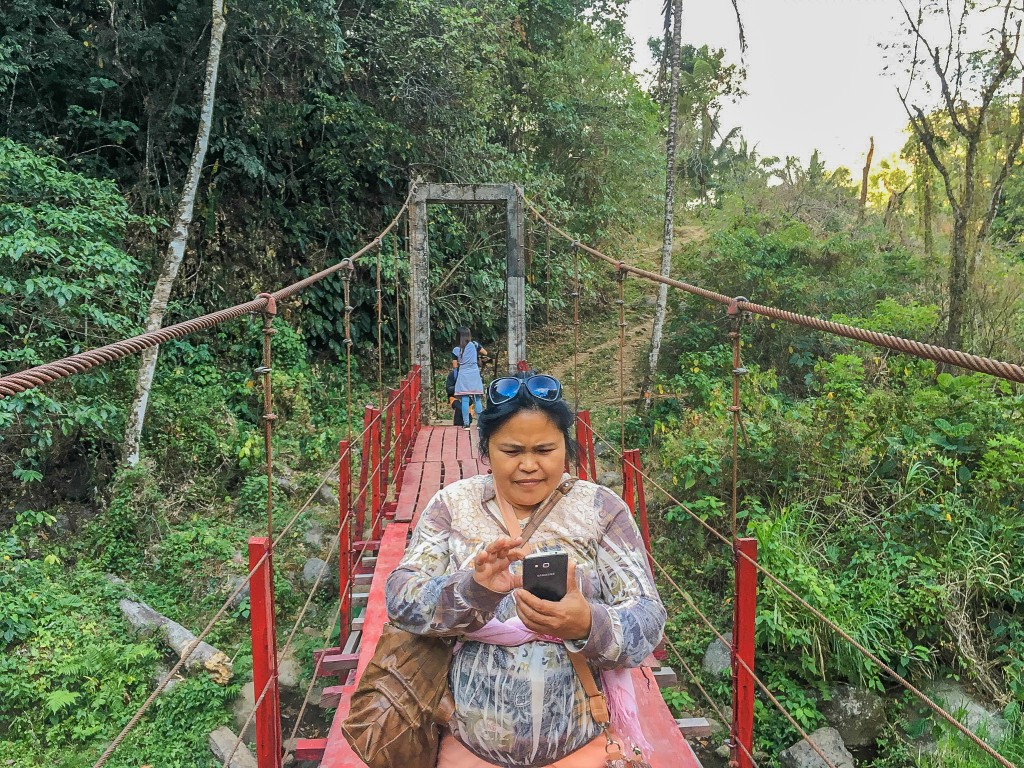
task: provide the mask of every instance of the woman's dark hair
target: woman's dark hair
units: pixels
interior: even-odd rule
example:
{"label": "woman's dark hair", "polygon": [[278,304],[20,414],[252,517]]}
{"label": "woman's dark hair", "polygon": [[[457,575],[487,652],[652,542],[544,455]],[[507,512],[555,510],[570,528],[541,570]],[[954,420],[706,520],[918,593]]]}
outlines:
{"label": "woman's dark hair", "polygon": [[478,415],[479,449],[482,456],[489,456],[489,439],[497,431],[513,416],[524,411],[536,411],[546,415],[563,435],[568,459],[571,464],[576,462],[578,454],[578,446],[572,434],[572,428],[575,422],[575,415],[564,399],[553,401],[539,400],[531,395],[526,388],[522,387],[515,398],[496,406],[488,400],[487,407]]}
{"label": "woman's dark hair", "polygon": [[467,326],[460,326],[457,330],[457,339],[456,344],[460,347],[460,351],[464,351],[466,347],[472,340],[472,334],[470,328]]}

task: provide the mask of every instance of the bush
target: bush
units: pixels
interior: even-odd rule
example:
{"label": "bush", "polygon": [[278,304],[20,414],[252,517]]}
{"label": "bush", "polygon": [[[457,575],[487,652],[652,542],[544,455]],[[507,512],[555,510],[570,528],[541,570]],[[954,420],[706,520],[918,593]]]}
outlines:
{"label": "bush", "polygon": [[[47,362],[133,334],[142,315],[141,265],[122,248],[128,227],[152,224],[130,213],[127,204],[113,183],[89,178],[62,169],[57,160],[36,155],[27,148],[0,137],[0,375]],[[64,459],[74,441],[90,445],[116,442],[122,428],[120,405],[127,383],[116,365],[106,367],[0,401],[0,489],[8,492],[18,483],[38,483],[49,466]]]}

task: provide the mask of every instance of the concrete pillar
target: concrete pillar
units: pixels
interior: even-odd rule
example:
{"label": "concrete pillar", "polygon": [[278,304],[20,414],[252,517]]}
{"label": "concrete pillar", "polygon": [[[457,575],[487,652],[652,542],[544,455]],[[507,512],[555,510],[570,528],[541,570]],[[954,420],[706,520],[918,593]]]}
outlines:
{"label": "concrete pillar", "polygon": [[525,297],[526,271],[524,237],[525,230],[523,196],[522,186],[510,184],[508,194],[506,209],[507,221],[506,259],[507,269],[507,314],[508,334],[507,341],[509,372],[515,373],[517,361],[527,360],[526,346]]}
{"label": "concrete pillar", "polygon": [[410,240],[409,244],[411,269],[410,290],[410,310],[411,316],[410,333],[411,361],[419,365],[422,385],[420,395],[422,404],[421,417],[429,420],[430,408],[426,399],[431,391],[431,353],[429,292],[429,259],[427,225],[427,201],[426,192],[418,187],[410,204]]}

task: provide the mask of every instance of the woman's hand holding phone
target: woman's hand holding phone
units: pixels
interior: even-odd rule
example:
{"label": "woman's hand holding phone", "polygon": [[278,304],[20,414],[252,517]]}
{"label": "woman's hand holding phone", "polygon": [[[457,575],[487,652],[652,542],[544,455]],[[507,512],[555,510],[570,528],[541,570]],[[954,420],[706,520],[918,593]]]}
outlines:
{"label": "woman's hand holding phone", "polygon": [[522,544],[522,538],[501,537],[490,544],[474,558],[474,571],[473,578],[480,585],[494,592],[506,593],[521,585],[521,580],[510,572],[509,568],[512,562],[522,559],[523,553],[519,548]]}
{"label": "woman's hand holding phone", "polygon": [[515,593],[518,616],[529,630],[566,640],[581,640],[589,637],[591,626],[591,606],[579,589],[576,578],[576,564],[571,558],[568,562],[567,575],[566,594],[560,601],[554,602],[539,598],[524,589],[518,589]]}

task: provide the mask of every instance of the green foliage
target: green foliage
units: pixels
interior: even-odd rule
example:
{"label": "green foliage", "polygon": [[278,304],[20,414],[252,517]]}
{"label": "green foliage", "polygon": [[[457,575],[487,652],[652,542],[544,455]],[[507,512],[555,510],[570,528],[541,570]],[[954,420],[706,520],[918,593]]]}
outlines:
{"label": "green foliage", "polygon": [[144,558],[147,543],[156,535],[159,517],[160,505],[164,500],[153,479],[153,466],[147,459],[132,468],[122,468],[111,485],[111,497],[106,509],[102,514],[99,524],[92,527],[98,554],[98,563],[100,567],[113,572],[123,572],[141,564]]}
{"label": "green foliage", "polygon": [[[6,632],[0,642],[5,650],[0,656],[0,682],[6,693],[0,705],[0,718],[6,725],[0,737],[0,751],[24,765],[73,764],[68,756],[106,736],[110,738],[118,724],[126,719],[148,691],[149,678],[158,655],[150,643],[125,638],[118,630],[115,590],[98,573],[84,568],[69,572],[43,561],[18,558],[0,568],[1,594],[26,601],[14,614],[23,613],[24,627],[12,637]],[[3,615],[11,616],[9,603]]]}
{"label": "green foliage", "polygon": [[[145,223],[130,213],[126,202],[112,183],[87,178],[63,169],[58,161],[38,155],[7,139],[0,139],[0,351],[0,373],[9,373],[101,345],[134,332],[141,307],[140,264],[122,249],[128,226]],[[0,471],[24,483],[39,482],[47,461],[65,457],[74,441],[87,444],[110,439],[121,423],[116,401],[122,381],[116,370],[104,369],[0,401]]]}

